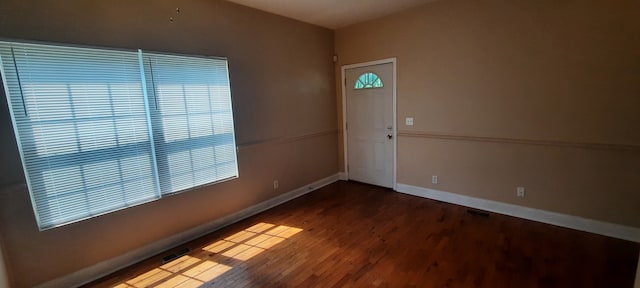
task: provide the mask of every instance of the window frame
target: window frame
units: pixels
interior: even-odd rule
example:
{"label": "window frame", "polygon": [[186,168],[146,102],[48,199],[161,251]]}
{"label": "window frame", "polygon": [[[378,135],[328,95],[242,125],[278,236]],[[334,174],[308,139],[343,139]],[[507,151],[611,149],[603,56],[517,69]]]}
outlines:
{"label": "window frame", "polygon": [[[154,51],[150,50],[145,50],[137,49],[143,53],[140,61],[144,62],[144,53],[151,54],[151,55],[156,54],[172,56],[198,58],[217,60],[223,60],[226,64],[227,79],[229,84],[229,92],[230,110],[232,122],[231,123],[233,147],[235,151],[236,176],[226,178],[198,185],[172,192],[162,193],[162,182],[159,183],[159,192],[160,196],[157,200],[167,197],[198,189],[236,179],[240,177],[240,173],[238,155],[239,150],[237,145],[235,125],[236,121],[235,117],[233,95],[231,80],[231,74],[229,68],[229,62],[227,57],[214,56],[196,55]],[[151,88],[151,90],[147,87],[145,91],[145,99],[149,100],[157,101],[155,88]],[[154,113],[149,106],[148,111],[151,117],[150,122],[153,130],[157,129],[157,119],[153,119],[159,115],[153,115]],[[150,80],[145,78],[144,76],[143,80],[145,87]],[[153,92],[154,96],[148,96],[148,91],[154,91]],[[158,178],[160,178],[163,173],[158,170]],[[154,140],[158,133],[157,134],[154,130],[153,132]],[[145,69],[142,73],[146,73]],[[156,151],[156,159],[158,155]],[[145,65],[144,63],[140,65]]]}
{"label": "window frame", "polygon": [[[353,90],[379,89],[384,88],[384,84],[380,76],[374,72],[370,71],[361,74],[357,77],[355,82],[353,86]],[[375,80],[371,82],[370,82],[368,78],[370,76],[375,76]],[[361,80],[364,76],[368,80],[365,82]],[[379,82],[379,86],[375,86],[377,82]],[[358,87],[359,83],[363,87]]]}

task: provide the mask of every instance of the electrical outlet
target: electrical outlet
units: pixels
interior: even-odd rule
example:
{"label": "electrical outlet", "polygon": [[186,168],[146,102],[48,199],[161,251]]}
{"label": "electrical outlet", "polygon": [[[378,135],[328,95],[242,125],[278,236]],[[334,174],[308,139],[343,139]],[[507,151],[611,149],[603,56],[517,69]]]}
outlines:
{"label": "electrical outlet", "polygon": [[279,188],[279,184],[278,180],[274,180],[273,183],[273,188],[274,190]]}
{"label": "electrical outlet", "polygon": [[412,117],[406,117],[405,120],[405,125],[408,126],[413,126],[414,124],[414,118]]}
{"label": "electrical outlet", "polygon": [[524,198],[525,196],[525,188],[523,187],[517,187],[516,192],[517,197]]}
{"label": "electrical outlet", "polygon": [[431,180],[432,184],[438,184],[438,176],[434,175],[432,175],[432,179]]}

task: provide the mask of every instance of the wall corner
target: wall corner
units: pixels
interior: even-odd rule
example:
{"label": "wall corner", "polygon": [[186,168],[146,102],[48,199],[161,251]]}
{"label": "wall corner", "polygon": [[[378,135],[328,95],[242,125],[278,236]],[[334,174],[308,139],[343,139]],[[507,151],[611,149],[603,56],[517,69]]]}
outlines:
{"label": "wall corner", "polygon": [[[6,271],[5,257],[3,256],[2,245],[0,245],[0,288],[9,288],[9,283],[7,269]],[[0,242],[2,238],[0,234]]]}

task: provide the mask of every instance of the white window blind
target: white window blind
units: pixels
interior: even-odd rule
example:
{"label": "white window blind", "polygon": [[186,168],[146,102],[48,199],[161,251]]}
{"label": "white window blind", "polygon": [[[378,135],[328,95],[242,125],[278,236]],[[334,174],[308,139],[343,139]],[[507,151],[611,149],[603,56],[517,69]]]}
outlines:
{"label": "white window blind", "polygon": [[150,53],[146,53],[144,58],[147,68],[147,85],[153,87],[151,111],[155,137],[155,144],[160,174],[160,184],[162,193],[170,193],[236,176],[238,173],[237,169],[232,110],[226,60]]}
{"label": "white window blind", "polygon": [[9,42],[0,42],[0,69],[36,217],[41,229],[51,228],[157,199],[162,195],[238,176],[229,85],[226,60],[157,54],[144,55],[140,52]]}

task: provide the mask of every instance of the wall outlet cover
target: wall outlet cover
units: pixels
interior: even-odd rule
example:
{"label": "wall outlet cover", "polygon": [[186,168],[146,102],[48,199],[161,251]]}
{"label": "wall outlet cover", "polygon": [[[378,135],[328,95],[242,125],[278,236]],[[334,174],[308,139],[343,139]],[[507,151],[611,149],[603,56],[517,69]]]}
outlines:
{"label": "wall outlet cover", "polygon": [[414,118],[412,117],[406,117],[405,122],[406,126],[413,126],[414,124]]}

